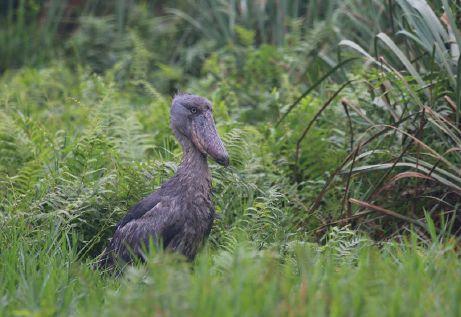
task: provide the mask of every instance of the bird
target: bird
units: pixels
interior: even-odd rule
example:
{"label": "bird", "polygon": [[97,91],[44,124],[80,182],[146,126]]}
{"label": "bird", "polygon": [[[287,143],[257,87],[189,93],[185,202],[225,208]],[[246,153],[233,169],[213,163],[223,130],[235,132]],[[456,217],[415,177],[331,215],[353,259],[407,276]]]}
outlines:
{"label": "bird", "polygon": [[118,265],[131,263],[136,259],[146,261],[147,252],[152,245],[181,254],[188,260],[192,261],[210,233],[216,214],[211,198],[212,193],[211,176],[207,158],[211,157],[219,164],[226,167],[229,165],[229,155],[222,141],[217,132],[212,112],[212,103],[204,97],[187,93],[180,93],[173,97],[170,112],[170,127],[182,148],[182,160],[174,175],[157,190],[146,197],[132,207],[116,226],[115,231],[112,238],[103,252],[99,261],[99,267],[112,268]]}

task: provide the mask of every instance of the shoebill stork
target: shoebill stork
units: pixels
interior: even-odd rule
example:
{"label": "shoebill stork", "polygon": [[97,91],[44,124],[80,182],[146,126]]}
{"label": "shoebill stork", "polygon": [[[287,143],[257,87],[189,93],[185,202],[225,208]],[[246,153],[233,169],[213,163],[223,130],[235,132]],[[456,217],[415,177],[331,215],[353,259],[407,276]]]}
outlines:
{"label": "shoebill stork", "polygon": [[112,267],[117,263],[131,263],[135,257],[145,261],[145,252],[151,243],[158,244],[165,249],[180,253],[188,259],[193,260],[205,239],[209,235],[215,215],[213,204],[211,200],[211,176],[207,161],[208,156],[223,166],[229,166],[229,157],[224,145],[217,132],[212,114],[212,103],[205,98],[190,94],[178,94],[173,98],[170,114],[170,126],[183,150],[183,158],[174,176],[163,184],[159,189],[143,199],[133,207],[117,225],[112,239],[103,253],[99,267]]}

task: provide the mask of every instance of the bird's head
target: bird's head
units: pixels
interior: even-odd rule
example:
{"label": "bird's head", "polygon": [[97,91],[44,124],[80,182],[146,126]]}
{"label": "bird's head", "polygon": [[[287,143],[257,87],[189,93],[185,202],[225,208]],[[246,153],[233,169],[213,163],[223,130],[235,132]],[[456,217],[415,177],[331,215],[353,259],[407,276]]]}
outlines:
{"label": "bird's head", "polygon": [[218,163],[224,166],[229,166],[229,157],[224,145],[217,132],[212,114],[212,105],[210,101],[205,98],[196,95],[188,94],[177,94],[173,100],[171,110],[171,118],[170,125],[172,129],[179,138],[188,138],[196,148],[204,155],[209,155]]}

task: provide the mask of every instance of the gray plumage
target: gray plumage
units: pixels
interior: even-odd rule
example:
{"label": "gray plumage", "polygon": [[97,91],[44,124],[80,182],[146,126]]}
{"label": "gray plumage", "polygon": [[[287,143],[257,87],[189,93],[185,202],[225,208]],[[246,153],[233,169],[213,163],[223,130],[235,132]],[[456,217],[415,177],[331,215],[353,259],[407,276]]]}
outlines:
{"label": "gray plumage", "polygon": [[136,204],[124,218],[118,223],[113,237],[104,252],[100,263],[101,267],[111,267],[119,261],[129,263],[135,258],[145,259],[145,252],[151,241],[155,244],[162,243],[162,247],[182,254],[190,260],[194,259],[200,246],[209,234],[215,217],[215,213],[211,199],[211,176],[207,162],[208,155],[222,165],[227,166],[229,162],[228,154],[216,130],[212,115],[212,105],[208,100],[202,97],[189,94],[179,94],[172,101],[170,126],[183,149],[183,159],[175,175],[162,185],[159,189]]}

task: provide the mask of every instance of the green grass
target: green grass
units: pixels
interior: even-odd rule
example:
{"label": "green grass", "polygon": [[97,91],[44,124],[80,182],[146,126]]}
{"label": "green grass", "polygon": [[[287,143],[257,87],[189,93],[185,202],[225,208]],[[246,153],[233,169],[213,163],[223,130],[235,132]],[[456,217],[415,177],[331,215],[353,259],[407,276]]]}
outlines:
{"label": "green grass", "polygon": [[2,249],[0,256],[0,309],[2,316],[148,316],[152,315],[171,316],[185,315],[194,316],[406,316],[458,316],[461,312],[460,302],[461,286],[457,281],[461,273],[461,266],[458,255],[450,244],[433,244],[422,248],[416,237],[406,243],[388,243],[379,247],[349,230],[336,230],[331,234],[328,242],[323,246],[301,242],[288,244],[282,255],[275,249],[257,250],[243,237],[234,249],[212,251],[208,246],[193,263],[187,263],[167,254],[153,254],[148,265],[128,268],[123,276],[116,279],[91,269],[89,263],[78,259],[74,239],[63,236],[53,228],[32,235],[24,223],[17,223],[15,228],[2,228],[0,238]]}
{"label": "green grass", "polygon": [[[155,253],[147,265],[127,268],[124,274],[117,278],[91,268],[95,258],[111,234],[114,224],[134,202],[154,189],[172,173],[179,159],[179,149],[170,136],[168,125],[168,96],[139,91],[139,87],[116,89],[111,77],[92,76],[85,71],[75,73],[59,64],[38,70],[27,69],[4,76],[2,83],[1,159],[2,187],[0,238],[0,312],[5,316],[134,316],[151,315],[174,316],[182,315],[201,316],[231,315],[240,316],[299,316],[303,315],[330,316],[432,315],[455,316],[460,314],[461,285],[457,283],[461,270],[456,240],[447,241],[432,228],[432,241],[414,233],[399,241],[375,243],[357,230],[333,228],[318,245],[309,231],[323,221],[320,213],[306,217],[302,208],[307,186],[299,189],[293,187],[290,179],[282,174],[286,166],[272,151],[282,131],[293,132],[283,123],[276,135],[270,135],[265,127],[243,125],[229,115],[230,109],[215,95],[216,121],[231,154],[232,166],[229,170],[212,166],[216,191],[215,202],[222,217],[214,227],[209,241],[194,263],[187,263],[169,254]],[[328,121],[320,121],[314,138],[308,142],[333,153],[329,141],[321,138]],[[293,112],[294,118],[313,109],[318,100],[308,99]],[[327,165],[331,158],[313,153],[304,155],[304,164],[317,163],[320,157]],[[301,219],[304,225],[293,225]]]}

